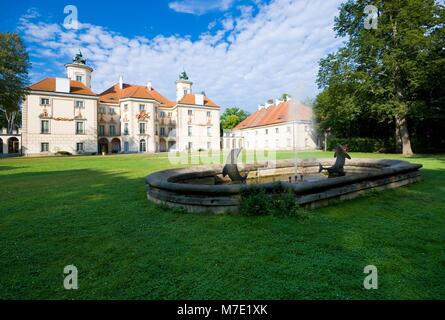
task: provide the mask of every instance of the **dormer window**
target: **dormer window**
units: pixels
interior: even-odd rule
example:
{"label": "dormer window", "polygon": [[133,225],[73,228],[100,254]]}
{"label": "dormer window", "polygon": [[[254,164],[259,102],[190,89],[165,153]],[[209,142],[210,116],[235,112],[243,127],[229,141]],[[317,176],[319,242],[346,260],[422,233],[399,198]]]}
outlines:
{"label": "dormer window", "polygon": [[40,105],[44,106],[48,106],[50,103],[48,98],[41,98],[40,101]]}

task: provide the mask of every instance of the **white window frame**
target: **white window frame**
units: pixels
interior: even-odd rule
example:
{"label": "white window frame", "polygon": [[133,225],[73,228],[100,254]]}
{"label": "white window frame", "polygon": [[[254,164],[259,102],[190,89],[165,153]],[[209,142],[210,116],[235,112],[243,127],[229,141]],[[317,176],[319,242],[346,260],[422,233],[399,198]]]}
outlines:
{"label": "white window frame", "polygon": [[[85,108],[85,104],[83,100],[75,100],[75,108],[79,109],[83,109]],[[81,103],[81,105],[80,106],[77,104]]]}
{"label": "white window frame", "polygon": [[[42,142],[41,145],[41,152],[44,153],[49,152],[49,143],[47,142]],[[44,146],[43,148],[44,144],[46,146],[46,150],[44,150]]]}
{"label": "white window frame", "polygon": [[[40,105],[43,106],[49,106],[51,102],[50,103],[50,98],[44,97],[40,97]],[[47,104],[42,102],[44,101],[43,100],[49,101],[48,102]]]}

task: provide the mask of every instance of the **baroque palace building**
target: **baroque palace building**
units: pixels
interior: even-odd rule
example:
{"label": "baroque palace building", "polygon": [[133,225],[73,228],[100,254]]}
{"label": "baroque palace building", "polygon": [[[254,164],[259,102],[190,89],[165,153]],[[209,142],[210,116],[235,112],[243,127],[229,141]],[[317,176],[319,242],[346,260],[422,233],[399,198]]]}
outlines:
{"label": "baroque palace building", "polygon": [[91,90],[91,75],[93,71],[80,52],[73,59],[72,63],[65,65],[67,78],[47,78],[30,86],[22,107],[22,146],[24,155],[37,155],[54,154],[58,152],[69,152],[75,154],[116,153],[155,152],[194,150],[213,150],[220,149],[220,129],[219,124],[220,108],[204,94],[192,93],[192,83],[184,71],[176,82],[176,101],[170,100],[154,89],[150,81],[145,85],[136,85],[126,84],[121,76],[118,83],[98,95]]}

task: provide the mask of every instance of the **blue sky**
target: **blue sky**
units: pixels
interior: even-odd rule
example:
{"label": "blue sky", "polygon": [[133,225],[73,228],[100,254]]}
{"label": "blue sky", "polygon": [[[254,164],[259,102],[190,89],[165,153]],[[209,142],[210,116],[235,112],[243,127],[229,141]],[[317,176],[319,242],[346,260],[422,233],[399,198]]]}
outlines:
{"label": "blue sky", "polygon": [[[258,104],[287,92],[300,99],[314,96],[318,93],[315,82],[319,59],[338,48],[342,41],[335,37],[332,27],[340,0],[229,0],[109,1],[40,1],[22,0],[8,3],[0,13],[0,31],[20,32],[25,41],[33,64],[30,75],[33,82],[49,76],[64,76],[63,64],[69,62],[73,54],[80,48],[95,70],[93,74],[93,89],[99,93],[117,82],[118,77],[122,74],[126,83],[144,84],[151,80],[154,87],[173,100],[175,93],[174,83],[182,69],[186,70],[194,84],[195,92],[203,91],[223,107],[236,105],[253,112]],[[73,5],[78,9],[79,29],[66,29],[63,23],[66,16],[63,11],[66,5]]]}

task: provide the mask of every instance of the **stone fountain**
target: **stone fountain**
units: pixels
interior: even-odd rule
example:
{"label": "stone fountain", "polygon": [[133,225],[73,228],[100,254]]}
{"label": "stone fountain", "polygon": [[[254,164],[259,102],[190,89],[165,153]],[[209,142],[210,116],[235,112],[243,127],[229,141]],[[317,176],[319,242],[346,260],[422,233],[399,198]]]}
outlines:
{"label": "stone fountain", "polygon": [[[350,199],[373,191],[399,187],[419,181],[421,177],[420,169],[422,165],[399,160],[359,159],[351,159],[343,146],[337,146],[335,153],[336,160],[334,164],[328,159],[282,160],[276,161],[275,166],[271,167],[267,161],[253,164],[238,165],[236,160],[242,149],[231,150],[225,165],[198,166],[186,168],[166,170],[150,174],[146,179],[147,195],[149,200],[173,207],[181,207],[192,212],[236,213],[241,199],[240,194],[244,189],[261,186],[266,192],[273,192],[277,182],[292,190],[299,205],[309,208],[325,206],[337,201]],[[304,174],[304,178],[292,180],[297,166]],[[328,176],[324,175],[321,171],[328,171]]]}

